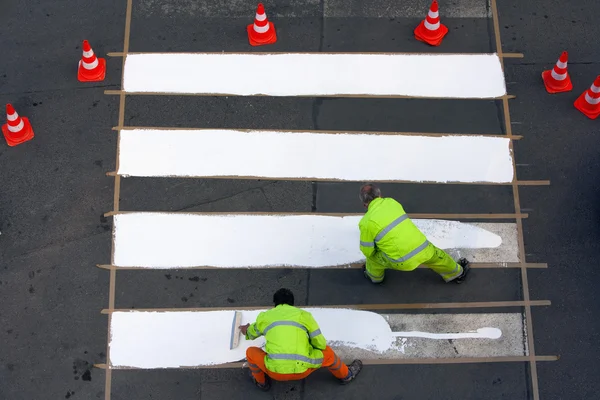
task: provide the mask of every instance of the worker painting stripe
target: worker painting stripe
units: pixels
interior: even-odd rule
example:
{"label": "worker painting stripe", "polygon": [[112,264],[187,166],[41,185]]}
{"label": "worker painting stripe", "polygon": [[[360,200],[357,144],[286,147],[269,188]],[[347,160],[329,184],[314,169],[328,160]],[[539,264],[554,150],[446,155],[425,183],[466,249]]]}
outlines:
{"label": "worker painting stripe", "polygon": [[[313,315],[329,345],[333,348],[341,360],[356,358],[369,359],[381,359],[516,356],[527,355],[524,345],[523,313],[443,314],[378,314],[373,312],[343,309],[327,309],[315,307],[301,307]],[[254,340],[240,340],[238,347],[230,350],[231,321],[234,311],[217,311],[142,312],[138,311],[113,312],[111,320],[110,331],[110,365],[114,368],[174,368],[212,365],[238,361],[245,358],[247,347],[264,345],[264,336]],[[261,310],[242,310],[242,324],[253,323]],[[335,369],[339,361],[333,358],[326,367]],[[294,354],[290,359],[297,359]]]}
{"label": "worker painting stripe", "polygon": [[[183,268],[201,265],[222,268],[246,268],[272,266],[315,268],[358,263],[365,259],[360,249],[359,215],[344,216],[300,215],[211,214],[159,213],[141,212],[114,215],[114,265],[119,267],[160,268]],[[516,240],[514,224],[496,224],[466,223],[444,220],[414,219],[415,223],[433,244],[442,249],[454,249],[478,262],[514,262],[514,247]],[[264,251],[265,242],[269,244],[269,251]],[[510,247],[502,246],[505,240]],[[487,229],[492,229],[502,234],[494,233]],[[485,249],[494,250],[485,254]]]}
{"label": "worker painting stripe", "polygon": [[[510,183],[514,180],[513,157],[509,138],[499,137],[448,135],[439,137],[395,134],[290,132],[286,131],[251,131],[202,129],[196,130],[130,129],[119,131],[119,165],[116,172],[120,175],[146,177],[218,177],[229,176],[253,178],[262,177],[277,179],[310,179],[357,181],[399,181],[444,183],[455,182]],[[377,162],[369,163],[356,162],[363,157],[365,147],[377,152]],[[456,158],[456,154],[469,154],[468,162]],[[198,149],[202,149],[202,157],[198,157]]]}
{"label": "worker painting stripe", "polygon": [[279,96],[400,96],[434,98],[498,98],[506,95],[506,87],[499,57],[495,54],[426,54],[284,53],[256,54],[248,53],[137,53],[126,56],[123,79],[123,91],[130,92],[172,93],[252,96],[256,95]]}

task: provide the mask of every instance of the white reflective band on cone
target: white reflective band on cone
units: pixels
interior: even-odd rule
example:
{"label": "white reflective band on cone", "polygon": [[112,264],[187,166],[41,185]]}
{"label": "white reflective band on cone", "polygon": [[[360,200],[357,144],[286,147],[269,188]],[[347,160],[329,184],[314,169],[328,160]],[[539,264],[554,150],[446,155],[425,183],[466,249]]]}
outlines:
{"label": "white reflective band on cone", "polygon": [[259,21],[263,21],[267,19],[266,16],[266,14],[259,14],[257,13],[255,17],[255,19]]}
{"label": "white reflective band on cone", "polygon": [[22,119],[21,122],[16,126],[7,125],[10,132],[17,132],[24,128],[24,123]]}
{"label": "white reflective band on cone", "polygon": [[430,24],[426,19],[424,22],[425,27],[429,30],[437,30],[440,26],[440,22],[434,23],[436,24]]}
{"label": "white reflective band on cone", "polygon": [[559,60],[556,64],[557,68],[561,68],[562,69],[567,68],[567,62],[562,62]]}
{"label": "white reflective band on cone", "polygon": [[19,115],[15,112],[16,113],[9,115],[8,113],[7,116],[7,120],[9,121],[13,121],[17,120],[18,116]]}
{"label": "white reflective band on cone", "polygon": [[592,92],[596,93],[600,93],[600,87],[596,86],[593,83],[590,89]]}
{"label": "white reflective band on cone", "polygon": [[566,71],[564,74],[559,74],[554,71],[554,68],[551,72],[551,76],[556,80],[562,80],[566,79],[567,75]]}
{"label": "white reflective band on cone", "polygon": [[428,16],[431,18],[437,18],[439,16],[439,12],[438,11],[434,12],[430,10],[428,13]]}
{"label": "white reflective band on cone", "polygon": [[97,67],[98,65],[98,58],[91,63],[82,62],[83,67],[86,69],[91,70]]}
{"label": "white reflective band on cone", "polygon": [[269,24],[266,25],[262,27],[260,27],[255,24],[254,25],[254,31],[258,33],[264,33],[268,31],[269,29]]}
{"label": "white reflective band on cone", "polygon": [[586,101],[590,104],[599,104],[600,102],[600,97],[596,98],[592,98],[586,91],[585,97]]}
{"label": "white reflective band on cone", "polygon": [[87,58],[92,57],[94,54],[93,50],[89,50],[91,51],[83,51],[83,56]]}

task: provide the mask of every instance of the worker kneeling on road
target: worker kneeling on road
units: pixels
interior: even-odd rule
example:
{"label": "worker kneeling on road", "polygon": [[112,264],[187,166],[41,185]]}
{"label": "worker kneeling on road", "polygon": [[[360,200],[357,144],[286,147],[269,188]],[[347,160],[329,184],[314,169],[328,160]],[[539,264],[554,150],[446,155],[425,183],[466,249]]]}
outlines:
{"label": "worker kneeling on road", "polygon": [[366,263],[363,267],[364,275],[374,283],[381,283],[384,279],[385,269],[394,269],[404,271],[411,271],[423,264],[437,273],[447,282],[453,281],[461,284],[465,279],[469,270],[469,262],[463,258],[456,262],[445,252],[429,242],[426,237],[414,224],[405,212],[401,204],[391,198],[382,198],[380,189],[371,183],[361,186],[360,193],[360,199],[367,211],[359,223],[360,235],[360,248],[366,259]]}
{"label": "worker kneeling on road", "polygon": [[270,378],[278,381],[302,380],[319,368],[326,367],[343,384],[347,384],[355,378],[362,368],[361,360],[355,360],[349,365],[344,364],[335,353],[327,344],[325,339],[311,313],[295,307],[293,294],[290,290],[281,288],[273,296],[274,308],[259,314],[255,323],[240,326],[240,331],[245,335],[247,340],[253,340],[264,334],[266,341],[265,348],[266,352],[257,347],[249,347],[246,352],[247,360],[255,385],[265,391],[270,389]]}

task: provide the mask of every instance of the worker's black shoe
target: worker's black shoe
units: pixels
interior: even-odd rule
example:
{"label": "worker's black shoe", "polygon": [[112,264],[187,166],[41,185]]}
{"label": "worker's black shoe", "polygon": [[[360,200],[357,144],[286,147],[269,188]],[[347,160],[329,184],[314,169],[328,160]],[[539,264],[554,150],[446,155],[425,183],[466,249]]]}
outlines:
{"label": "worker's black shoe", "polygon": [[463,273],[453,281],[457,283],[458,284],[460,284],[465,281],[466,278],[470,269],[470,263],[467,259],[463,258],[459,259],[458,263],[463,269]]}
{"label": "worker's black shoe", "polygon": [[349,383],[354,379],[355,379],[362,369],[362,362],[359,360],[354,360],[352,363],[347,366],[349,371],[348,375],[346,378],[340,379],[340,384],[345,385]]}
{"label": "worker's black shoe", "polygon": [[262,384],[257,381],[256,380],[252,374],[250,373],[251,378],[255,385],[256,386],[263,391],[269,391],[271,387],[271,381],[269,376],[265,374],[265,382],[266,383]]}

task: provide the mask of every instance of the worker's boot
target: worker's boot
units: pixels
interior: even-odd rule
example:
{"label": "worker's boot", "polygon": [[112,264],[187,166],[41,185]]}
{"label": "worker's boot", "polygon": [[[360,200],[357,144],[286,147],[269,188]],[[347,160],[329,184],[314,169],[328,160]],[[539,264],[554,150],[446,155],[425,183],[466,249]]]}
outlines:
{"label": "worker's boot", "polygon": [[262,384],[257,381],[256,380],[252,374],[250,372],[250,376],[255,385],[256,386],[263,391],[269,391],[271,387],[271,381],[269,376],[265,374],[265,382],[266,383]]}
{"label": "worker's boot", "polygon": [[349,383],[354,379],[355,379],[362,369],[362,361],[358,360],[354,360],[353,362],[347,365],[349,372],[348,376],[346,378],[340,379],[340,384],[345,385]]}
{"label": "worker's boot", "polygon": [[367,273],[366,268],[366,264],[363,264],[362,268],[364,277],[370,281],[372,283],[380,285],[383,283],[383,279],[379,282],[373,282],[371,278]]}
{"label": "worker's boot", "polygon": [[454,280],[457,284],[464,282],[470,269],[470,263],[466,258],[463,258],[459,259],[458,263],[463,269],[463,271],[461,275]]}

